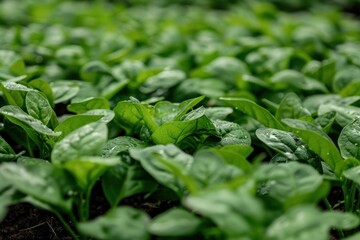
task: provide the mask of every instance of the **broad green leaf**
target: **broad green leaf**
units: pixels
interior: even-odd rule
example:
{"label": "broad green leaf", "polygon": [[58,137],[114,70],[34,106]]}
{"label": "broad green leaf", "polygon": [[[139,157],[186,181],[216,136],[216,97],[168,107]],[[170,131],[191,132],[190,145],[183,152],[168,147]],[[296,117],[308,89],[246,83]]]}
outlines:
{"label": "broad green leaf", "polygon": [[272,86],[277,90],[282,90],[286,89],[290,87],[297,89],[308,91],[313,91],[328,92],[328,91],[324,84],[314,79],[309,78],[294,70],[292,70],[288,69],[274,74],[271,79]]}
{"label": "broad green leaf", "polygon": [[[360,100],[360,96],[354,96],[343,98],[338,95],[332,94],[321,94],[317,95],[312,95],[306,98],[303,102],[304,107],[308,109],[311,113],[316,113],[318,111],[319,115],[323,114],[325,110],[328,111],[332,111],[333,110],[327,108],[333,105],[338,106],[344,106],[351,105],[355,103]],[[327,106],[324,110],[320,111],[319,107],[324,107],[322,106]]]}
{"label": "broad green leaf", "polygon": [[148,145],[144,142],[132,137],[125,136],[121,136],[109,140],[107,141],[102,150],[102,155],[103,157],[107,157],[116,156],[122,153],[126,153],[131,148],[143,148],[147,146]]}
{"label": "broad green leaf", "polygon": [[78,115],[87,115],[98,116],[102,116],[99,121],[107,124],[107,123],[111,122],[114,118],[115,117],[115,113],[111,110],[105,109],[93,109],[95,110],[90,110]]}
{"label": "broad green leaf", "polygon": [[356,166],[356,167],[351,168],[344,171],[343,174],[347,179],[349,179],[358,184],[360,184],[360,166]]}
{"label": "broad green leaf", "polygon": [[244,191],[235,191],[223,188],[214,190],[202,192],[198,194],[188,196],[184,201],[184,205],[196,212],[211,219],[217,226],[221,230],[230,238],[235,238],[247,237],[251,239],[260,239],[259,233],[257,232],[261,226],[265,216],[263,207],[258,200]]}
{"label": "broad green leaf", "polygon": [[0,83],[0,89],[2,92],[5,100],[9,105],[13,105],[17,106],[21,108],[25,107],[25,97],[28,91],[34,91],[33,89],[29,88],[24,85],[11,81],[7,81],[5,82]]}
{"label": "broad green leaf", "polygon": [[139,161],[144,169],[154,178],[160,183],[168,187],[173,190],[180,195],[182,195],[184,190],[185,185],[191,188],[195,188],[192,182],[188,183],[187,181],[189,181],[187,176],[185,176],[190,169],[193,162],[193,157],[183,152],[174,145],[158,145],[150,147],[143,149],[130,149],[130,156]]}
{"label": "broad green leaf", "polygon": [[[61,209],[67,212],[70,212],[71,206],[71,200],[66,200],[61,188],[56,179],[52,177],[53,169],[52,167],[48,168],[44,173],[46,174],[39,175],[38,173],[28,171],[25,167],[18,165],[14,163],[5,163],[0,166],[0,171],[1,175],[6,181],[10,182],[12,186],[22,193],[29,195],[42,202]],[[40,171],[42,166],[39,166]]]}
{"label": "broad green leaf", "polygon": [[305,108],[302,105],[300,98],[294,93],[288,93],[283,99],[280,103],[279,107],[276,113],[276,118],[280,120],[280,119],[287,118],[292,118],[296,119],[300,118],[304,116],[311,116],[310,112]]}
{"label": "broad green leaf", "polygon": [[[330,229],[333,227],[340,227],[346,226],[346,228],[349,226],[353,227],[358,225],[359,220],[354,216],[347,213],[323,213],[313,206],[305,205],[293,208],[275,220],[268,228],[265,235],[270,239],[279,240],[287,239],[290,240],[305,240],[310,239],[327,240],[330,236]],[[353,220],[353,224],[349,224],[347,223]],[[332,216],[335,218],[328,218]]]}
{"label": "broad green leaf", "polygon": [[232,113],[233,113],[233,109],[228,107],[208,107],[210,108],[206,108],[206,110],[205,114],[209,119],[214,120],[225,120],[226,117]]}
{"label": "broad green leaf", "polygon": [[186,78],[186,74],[182,71],[178,70],[165,70],[156,75],[151,77],[146,80],[139,90],[144,93],[151,93],[151,92],[163,90],[163,91],[175,86]]}
{"label": "broad green leaf", "polygon": [[174,120],[176,121],[180,120],[184,115],[205,98],[202,96],[197,98],[187,100],[179,104],[166,101],[161,101],[157,103],[154,107],[154,117],[157,122],[159,125],[163,125],[163,124]]}
{"label": "broad green leaf", "polygon": [[224,81],[220,81],[217,79],[186,79],[179,84],[176,88],[174,95],[175,100],[179,101],[183,101],[187,99],[196,97],[200,95],[205,96],[212,99],[216,99],[225,95],[226,92],[229,87]]}
{"label": "broad green leaf", "polygon": [[0,136],[0,153],[7,154],[15,154],[14,150],[12,148],[5,140],[5,139]]}
{"label": "broad green leaf", "polygon": [[81,101],[75,102],[70,103],[72,104],[67,105],[67,110],[75,113],[80,114],[90,110],[99,109],[109,109],[110,107],[108,100],[104,99],[106,98],[90,97],[92,98],[88,98]]}
{"label": "broad green leaf", "polygon": [[17,125],[24,129],[31,139],[35,142],[39,144],[39,134],[41,135],[45,135],[51,137],[55,137],[60,135],[62,133],[58,132],[55,132],[42,123],[40,120],[34,118],[26,113],[20,108],[16,106],[7,105],[0,108],[0,114],[3,114],[10,121],[16,125]]}
{"label": "broad green leaf", "polygon": [[72,174],[77,184],[84,192],[88,192],[99,178],[100,176],[104,174],[107,169],[114,166],[119,162],[119,158],[114,157],[110,158],[93,157],[89,157],[79,156],[80,157],[69,159],[62,163],[62,167]]}
{"label": "broad green leaf", "polygon": [[73,45],[65,45],[67,46],[62,46],[58,49],[56,50],[55,55],[56,60],[60,63],[66,66],[79,66],[84,63],[85,59],[84,60],[85,54],[84,50],[81,46]]}
{"label": "broad green leaf", "polygon": [[344,240],[356,240],[360,239],[360,233],[354,233],[354,234],[350,236],[343,239]]}
{"label": "broad green leaf", "polygon": [[305,143],[301,141],[298,137],[290,132],[267,128],[256,129],[256,136],[263,142],[268,146],[274,150],[290,160],[295,161],[299,161],[308,162],[317,157],[313,155],[305,144]]}
{"label": "broad green leaf", "polygon": [[339,95],[343,97],[354,96],[359,96],[360,94],[360,78],[359,80],[352,82],[346,85],[339,93]]}
{"label": "broad green leaf", "polygon": [[56,104],[68,101],[76,96],[80,89],[78,85],[79,84],[74,81],[64,80],[58,80],[54,82],[49,83],[51,84],[50,85],[54,95],[54,103]]}
{"label": "broad green leaf", "polygon": [[99,83],[100,79],[105,75],[108,75],[110,72],[110,68],[104,63],[100,61],[91,61],[93,62],[89,62],[82,66],[81,70],[80,71],[80,75],[83,80],[88,82],[95,83],[93,84]]}
{"label": "broad green leaf", "polygon": [[115,116],[115,120],[121,127],[125,129],[128,134],[140,131],[141,127],[145,125],[145,126],[149,128],[150,132],[154,132],[158,127],[153,118],[152,117],[153,108],[149,105],[145,104],[142,104],[138,102],[130,101],[120,101],[114,109]]}
{"label": "broad green leaf", "polygon": [[291,162],[287,163],[273,164],[263,165],[257,169],[255,175],[258,180],[266,181],[264,188],[266,193],[282,202],[288,207],[297,204],[311,203],[319,200],[324,197],[327,191],[323,192],[319,195],[319,188],[322,187],[323,179],[321,175],[312,167],[307,164],[303,164],[296,162]]}
{"label": "broad green leaf", "polygon": [[253,150],[253,148],[249,146],[241,145],[229,145],[219,148],[211,148],[210,150],[218,155],[227,163],[238,167],[242,170],[246,172],[250,170],[252,167],[251,163],[246,159],[251,153]]}
{"label": "broad green leaf", "polygon": [[189,171],[189,175],[195,180],[199,188],[202,189],[215,186],[218,184],[229,182],[238,176],[242,175],[243,171],[235,166],[227,164],[220,156],[209,150],[201,150],[194,155],[194,159]]}
{"label": "broad green leaf", "polygon": [[241,145],[250,146],[251,142],[250,134],[242,127],[238,124],[232,122],[220,120],[215,120],[211,122],[214,124],[214,125],[216,129],[219,140],[216,144],[217,145],[222,146],[239,144]]}
{"label": "broad green leaf", "polygon": [[48,124],[53,115],[53,110],[49,102],[48,101],[43,95],[38,92],[32,91],[31,91],[26,94],[25,103],[28,114],[37,119],[41,121],[44,125]]}
{"label": "broad green leaf", "polygon": [[87,124],[100,120],[102,116],[100,115],[87,115],[83,114],[85,115],[74,115],[69,117],[64,120],[56,127],[54,131],[59,132],[61,132],[61,134],[56,140],[56,141],[60,140],[66,136],[73,131]]}
{"label": "broad green leaf", "polygon": [[123,162],[112,167],[102,176],[102,188],[105,196],[108,201],[112,207],[118,205],[121,200],[127,197],[137,194],[142,193],[146,193],[154,191],[158,185],[156,181],[138,164],[127,165]]}
{"label": "broad green leaf", "polygon": [[192,73],[193,78],[194,77],[215,77],[219,79],[221,79],[231,84],[235,84],[236,79],[242,75],[248,73],[248,70],[246,64],[245,64],[237,58],[229,57],[222,56],[222,57],[217,58],[211,62],[207,65],[203,67],[202,71],[196,71]]}
{"label": "broad green leaf", "polygon": [[54,104],[54,95],[49,83],[48,82],[41,79],[35,79],[28,82],[28,85],[32,88],[37,90],[41,92],[45,95],[51,106],[55,105]]}
{"label": "broad green leaf", "polygon": [[349,124],[344,127],[339,136],[338,143],[342,157],[345,158],[349,158],[353,157],[360,160],[360,145],[359,147],[360,141],[360,119],[356,119],[356,120]]}
{"label": "broad green leaf", "polygon": [[21,75],[25,74],[26,70],[25,64],[23,59],[20,56],[20,55],[12,51],[6,50],[0,50],[0,67],[5,67],[6,71],[6,72],[10,74]]}
{"label": "broad green leaf", "polygon": [[297,120],[286,119],[282,121],[289,126],[295,134],[299,136],[306,143],[310,149],[320,156],[329,166],[334,172],[339,177],[344,167],[344,161],[340,154],[338,149],[331,139],[325,137],[317,132],[307,128],[302,128],[308,125],[299,125]]}
{"label": "broad green leaf", "polygon": [[56,143],[51,154],[51,159],[53,163],[62,163],[71,160],[79,158],[83,156],[96,156],[101,154],[102,147],[106,143],[108,131],[107,126],[103,123],[99,122],[95,122],[83,126],[73,131],[65,137],[60,141]]}
{"label": "broad green leaf", "polygon": [[[152,140],[157,144],[178,144],[187,137],[188,137],[194,134],[203,133],[208,134],[214,132],[215,128],[213,124],[203,113],[201,115],[200,111],[193,111],[182,121],[174,121],[166,123],[159,127],[154,132],[151,136]],[[194,116],[191,115],[194,114]]]}
{"label": "broad green leaf", "polygon": [[125,240],[131,240],[135,239],[142,240],[149,240],[150,236],[148,232],[148,227],[150,220],[148,216],[143,211],[126,206],[122,206],[111,210],[107,212],[107,213],[88,222],[79,223],[78,227],[79,231],[83,234],[97,239],[106,240],[116,240],[120,239]]}
{"label": "broad green leaf", "polygon": [[319,115],[315,120],[316,124],[317,124],[322,127],[322,130],[326,133],[328,133],[330,131],[333,124],[335,120],[336,114],[336,112],[332,111]]}
{"label": "broad green leaf", "polygon": [[194,234],[200,229],[202,223],[201,219],[188,211],[180,208],[175,208],[167,211],[155,217],[150,224],[149,231],[153,234],[159,236],[164,236],[168,237],[175,236],[186,236]]}
{"label": "broad green leaf", "polygon": [[238,98],[220,98],[220,100],[233,107],[237,110],[239,110],[252,117],[258,121],[265,126],[271,128],[279,129],[280,130],[284,130],[284,128],[283,124],[276,119],[269,111],[262,107],[258,105],[254,102],[246,99]]}
{"label": "broad green leaf", "polygon": [[360,108],[355,106],[341,104],[329,103],[327,104],[321,105],[318,112],[319,115],[324,114],[328,112],[335,111],[336,113],[336,122],[343,127],[344,127],[348,124],[354,121],[355,119],[360,117]]}

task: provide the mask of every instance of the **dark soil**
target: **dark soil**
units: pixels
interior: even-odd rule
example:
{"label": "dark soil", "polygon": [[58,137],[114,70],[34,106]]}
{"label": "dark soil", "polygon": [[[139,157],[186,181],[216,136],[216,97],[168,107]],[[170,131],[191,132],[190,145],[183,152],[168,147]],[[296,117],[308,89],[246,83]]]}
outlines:
{"label": "dark soil", "polygon": [[0,225],[0,240],[33,240],[37,239],[67,240],[71,240],[72,238],[62,226],[62,225],[57,219],[54,215],[46,211],[38,209],[29,204],[25,203],[21,203],[10,207],[7,217],[3,221]]}
{"label": "dark soil", "polygon": [[[0,225],[0,240],[37,240],[41,239],[52,240],[69,240],[73,239],[63,227],[60,221],[52,213],[36,208],[29,204],[25,203],[21,203],[10,207],[7,216]],[[144,210],[151,218],[169,209],[178,205],[178,201],[173,201],[169,200],[165,201],[159,201],[156,199],[144,199],[144,195],[140,194],[124,199],[121,203],[121,205],[127,205],[135,208]],[[110,207],[102,192],[100,183],[94,187],[90,210],[90,219],[104,214]]]}

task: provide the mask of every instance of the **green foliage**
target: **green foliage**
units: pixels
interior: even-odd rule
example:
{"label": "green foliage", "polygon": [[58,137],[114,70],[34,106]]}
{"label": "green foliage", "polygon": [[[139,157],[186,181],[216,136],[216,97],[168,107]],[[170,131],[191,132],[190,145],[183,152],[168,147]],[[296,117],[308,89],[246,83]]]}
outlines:
{"label": "green foliage", "polygon": [[[186,0],[72,1],[48,0],[40,2],[33,0],[19,1],[5,0],[0,2],[0,220],[4,221],[10,205],[26,202],[55,214],[73,239],[239,239],[290,240],[339,238],[344,239],[357,239],[359,235],[360,190],[360,94],[359,21],[335,8],[348,1],[277,1],[218,1],[212,0],[190,1]],[[94,201],[102,198],[109,203],[93,208]],[[95,211],[100,206],[106,214]]]}

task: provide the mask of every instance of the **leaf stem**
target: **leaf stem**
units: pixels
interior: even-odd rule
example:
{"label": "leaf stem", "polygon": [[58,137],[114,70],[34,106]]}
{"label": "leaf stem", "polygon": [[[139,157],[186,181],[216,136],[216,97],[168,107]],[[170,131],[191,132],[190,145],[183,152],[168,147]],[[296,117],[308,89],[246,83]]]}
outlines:
{"label": "leaf stem", "polygon": [[76,234],[69,225],[64,219],[59,212],[55,211],[54,212],[54,213],[59,220],[62,224],[64,227],[69,233],[73,238],[75,240],[79,240],[78,236]]}

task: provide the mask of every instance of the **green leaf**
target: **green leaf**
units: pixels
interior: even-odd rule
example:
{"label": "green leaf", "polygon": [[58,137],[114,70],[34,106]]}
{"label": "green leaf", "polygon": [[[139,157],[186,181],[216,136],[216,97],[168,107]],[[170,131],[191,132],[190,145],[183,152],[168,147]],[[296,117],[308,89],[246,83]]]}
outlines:
{"label": "green leaf", "polygon": [[167,211],[155,217],[152,221],[149,227],[149,231],[153,234],[159,236],[175,237],[176,236],[186,236],[194,234],[199,230],[202,223],[201,219],[193,214],[183,209],[179,208],[175,208]]}
{"label": "green leaf", "polygon": [[322,199],[327,193],[327,191],[319,193],[319,188],[322,187],[323,179],[321,175],[312,167],[306,164],[302,164],[297,162],[288,162],[290,163],[271,164],[259,166],[255,174],[257,180],[266,181],[265,186],[263,186],[263,191],[282,202],[288,207],[297,204],[311,203]]}
{"label": "green leaf", "polygon": [[182,117],[195,106],[205,98],[201,96],[193,99],[189,99],[179,104],[173,103],[166,101],[161,101],[157,103],[154,107],[154,117],[158,124],[161,125],[168,122],[181,120]]}
{"label": "green leaf", "polygon": [[253,150],[253,148],[249,146],[239,145],[229,145],[219,148],[211,148],[210,150],[218,155],[227,163],[238,167],[245,172],[250,171],[252,167],[251,163],[246,159],[251,153]]}
{"label": "green leaf", "polygon": [[104,63],[100,61],[93,61],[86,63],[81,69],[80,71],[80,75],[83,80],[88,82],[95,83],[93,84],[99,83],[100,79],[105,75],[108,75],[110,72],[110,68]]}
{"label": "green leaf", "polygon": [[343,127],[355,120],[355,119],[360,117],[360,108],[355,106],[350,106],[343,104],[329,103],[320,106],[319,109],[318,113],[319,115],[324,114],[328,112],[335,111],[336,113],[336,122]]}
{"label": "green leaf", "polygon": [[344,171],[343,174],[346,178],[351,180],[356,183],[360,185],[360,166],[356,166],[356,167],[351,168]]}
{"label": "green leaf", "polygon": [[158,185],[153,179],[141,166],[137,164],[129,165],[122,162],[114,166],[105,173],[102,178],[102,188],[105,196],[108,201],[112,207],[117,206],[121,200],[127,197],[137,194],[142,193],[146,193],[154,191]]}
{"label": "green leaf", "polygon": [[122,207],[119,207],[111,210],[105,214],[89,222],[79,223],[78,227],[79,231],[83,234],[97,239],[108,240],[116,240],[120,239],[125,240],[131,240],[135,239],[142,240],[147,240],[151,238],[147,230],[150,221],[148,216],[143,212],[139,210],[126,206]]}
{"label": "green leaf", "polygon": [[124,136],[120,136],[122,137],[118,137],[108,140],[104,146],[102,152],[102,156],[105,157],[116,156],[122,153],[127,153],[130,148],[143,148],[147,146],[148,145],[144,142],[132,137]]}
{"label": "green leaf", "polygon": [[289,126],[295,134],[299,136],[306,143],[310,149],[320,156],[329,166],[334,172],[336,176],[340,176],[343,170],[344,166],[344,161],[340,154],[339,150],[329,137],[324,137],[323,134],[319,134],[317,131],[313,131],[313,129],[307,129],[308,124],[302,125],[298,124],[300,120],[286,119],[282,121]]}
{"label": "green leaf", "polygon": [[174,121],[166,123],[159,127],[154,132],[151,136],[152,140],[157,144],[178,144],[186,138],[194,134],[203,133],[208,134],[214,132],[215,130],[213,123],[204,115],[203,109],[198,109],[186,115],[183,121]]}
{"label": "green leaf", "polygon": [[287,118],[292,118],[297,119],[306,116],[311,116],[310,112],[305,108],[302,105],[300,98],[294,93],[288,93],[283,99],[280,103],[279,107],[276,113],[276,118],[280,120],[280,119]]}
{"label": "green leaf", "polygon": [[49,83],[43,80],[39,79],[35,79],[28,82],[28,84],[30,87],[39,91],[45,95],[51,106],[55,105],[54,104],[54,95]]}
{"label": "green leaf", "polygon": [[32,172],[28,171],[24,166],[18,165],[14,163],[3,163],[0,167],[0,175],[7,181],[15,188],[19,191],[25,194],[29,195],[42,202],[48,204],[52,206],[57,207],[64,211],[69,212],[71,211],[71,200],[68,199],[66,200],[61,188],[56,179],[52,177],[54,169],[53,167],[46,167],[46,170],[42,165],[38,165],[38,171],[43,171],[44,174],[39,175],[37,172]]}
{"label": "green leaf", "polygon": [[237,110],[239,110],[252,117],[258,121],[265,126],[271,128],[279,129],[280,130],[284,130],[284,128],[283,124],[276,119],[269,111],[262,107],[258,105],[254,102],[246,99],[238,98],[220,98],[220,100],[233,107]]}
{"label": "green leaf", "polygon": [[[144,169],[154,178],[160,183],[164,185],[173,190],[180,195],[182,195],[187,181],[190,180],[185,176],[190,169],[193,162],[193,157],[185,153],[173,145],[158,145],[150,147],[143,149],[130,149],[130,156],[139,161]],[[193,182],[191,182],[186,185],[194,190]]]}
{"label": "green leaf", "polygon": [[73,175],[77,184],[84,192],[88,192],[99,178],[99,177],[103,175],[107,169],[114,166],[119,162],[119,158],[114,157],[110,158],[93,157],[89,157],[79,156],[80,157],[69,159],[62,163],[62,167]]}
{"label": "green leaf", "polygon": [[360,160],[360,145],[359,147],[360,141],[359,135],[360,129],[360,119],[356,119],[356,120],[351,123],[350,123],[344,127],[339,136],[338,143],[342,157],[345,158],[349,158],[353,157]]}
{"label": "green leaf", "polygon": [[57,126],[54,131],[59,132],[61,132],[61,135],[57,138],[54,140],[58,141],[62,139],[68,135],[68,134],[77,129],[83,126],[97,121],[101,119],[103,117],[100,115],[87,115],[83,114],[85,115],[76,115],[68,117]]}
{"label": "green leaf", "polygon": [[308,91],[313,91],[328,92],[328,91],[324,84],[314,79],[309,78],[294,70],[287,69],[277,73],[276,74],[272,76],[271,81],[273,87],[277,90],[282,90],[286,89],[290,87],[297,89]]}
{"label": "green leaf", "polygon": [[249,146],[251,145],[251,141],[250,134],[242,127],[238,124],[237,123],[220,120],[216,120],[212,121],[217,131],[217,136],[221,139],[215,144],[221,146],[240,144],[241,145]]}
{"label": "green leaf", "polygon": [[267,128],[256,129],[256,136],[263,142],[268,146],[285,157],[293,161],[303,161],[308,162],[315,157],[310,151],[306,145],[295,135],[290,132]]}
{"label": "green leaf", "polygon": [[77,83],[74,81],[58,80],[59,81],[51,82],[50,85],[54,95],[54,103],[56,104],[69,101],[71,99],[75,97],[78,93],[80,89]]}
{"label": "green leaf", "polygon": [[148,94],[155,91],[166,90],[174,86],[182,81],[186,79],[186,75],[183,71],[177,70],[166,70],[159,73],[158,74],[147,79],[143,85],[141,86],[139,90],[144,93]]}
{"label": "green leaf", "polygon": [[72,104],[67,105],[67,109],[68,111],[80,114],[90,110],[97,109],[110,109],[109,101],[104,98],[95,97],[91,97],[80,101],[70,103]]}
{"label": "green leaf", "polygon": [[[278,240],[289,239],[304,240],[309,239],[328,240],[330,235],[329,232],[332,227],[338,227],[340,228],[347,225],[353,227],[358,225],[359,220],[354,216],[348,213],[323,213],[321,212],[313,206],[306,205],[304,206],[300,206],[293,208],[275,220],[268,228],[266,232],[266,236],[270,239]],[[351,220],[354,224],[348,224]],[[328,218],[332,216],[336,218]]]}
{"label": "green leaf", "polygon": [[120,101],[114,109],[115,116],[115,120],[120,126],[126,130],[128,134],[136,132],[140,132],[141,127],[145,125],[145,126],[149,128],[150,132],[154,132],[158,127],[153,118],[152,117],[153,108],[149,105],[145,104],[142,104],[138,102],[130,101]]}
{"label": "green leaf", "polygon": [[5,82],[0,83],[0,89],[3,93],[3,96],[5,100],[9,105],[13,105],[17,106],[21,108],[25,107],[25,97],[28,91],[34,91],[34,90],[23,85],[12,81],[7,81]]}
{"label": "green leaf", "polygon": [[355,81],[348,84],[339,92],[339,95],[343,97],[354,96],[359,96],[360,92],[360,81],[358,80],[359,81]]}
{"label": "green leaf", "polygon": [[25,74],[26,70],[26,67],[24,61],[20,56],[20,55],[12,51],[6,50],[0,50],[0,66],[5,66],[8,74],[22,75]]}
{"label": "green leaf", "polygon": [[206,110],[205,114],[209,119],[214,120],[225,120],[226,117],[232,113],[233,113],[233,109],[229,107],[207,107]]}
{"label": "green leaf", "polygon": [[189,175],[195,180],[197,184],[200,189],[204,189],[209,187],[213,187],[219,184],[228,182],[243,174],[242,170],[232,165],[227,164],[220,156],[209,150],[201,150],[195,154],[193,162],[189,171]]}
{"label": "green leaf", "polygon": [[40,120],[34,118],[26,113],[20,108],[16,106],[7,105],[0,108],[0,114],[3,114],[10,121],[16,125],[17,125],[24,129],[31,139],[39,144],[39,138],[38,134],[53,137],[59,136],[62,133],[56,132],[55,132],[42,123]]}
{"label": "green leaf", "polygon": [[221,230],[230,238],[231,237],[235,238],[247,237],[251,239],[261,239],[257,232],[261,227],[265,212],[262,205],[257,199],[250,195],[245,191],[235,191],[225,188],[201,192],[199,194],[187,196],[184,201],[184,205],[196,212],[211,219],[217,226]]}
{"label": "green leaf", "polygon": [[47,99],[41,94],[37,92],[33,91],[31,91],[26,94],[25,103],[28,114],[35,118],[39,120],[45,125],[47,125],[54,114],[51,106]]}
{"label": "green leaf", "polygon": [[99,122],[95,122],[83,126],[73,131],[65,137],[60,141],[56,143],[51,154],[51,159],[53,163],[62,163],[71,160],[79,158],[83,156],[93,156],[100,155],[104,144],[106,143],[108,131],[107,126],[103,123]]}

